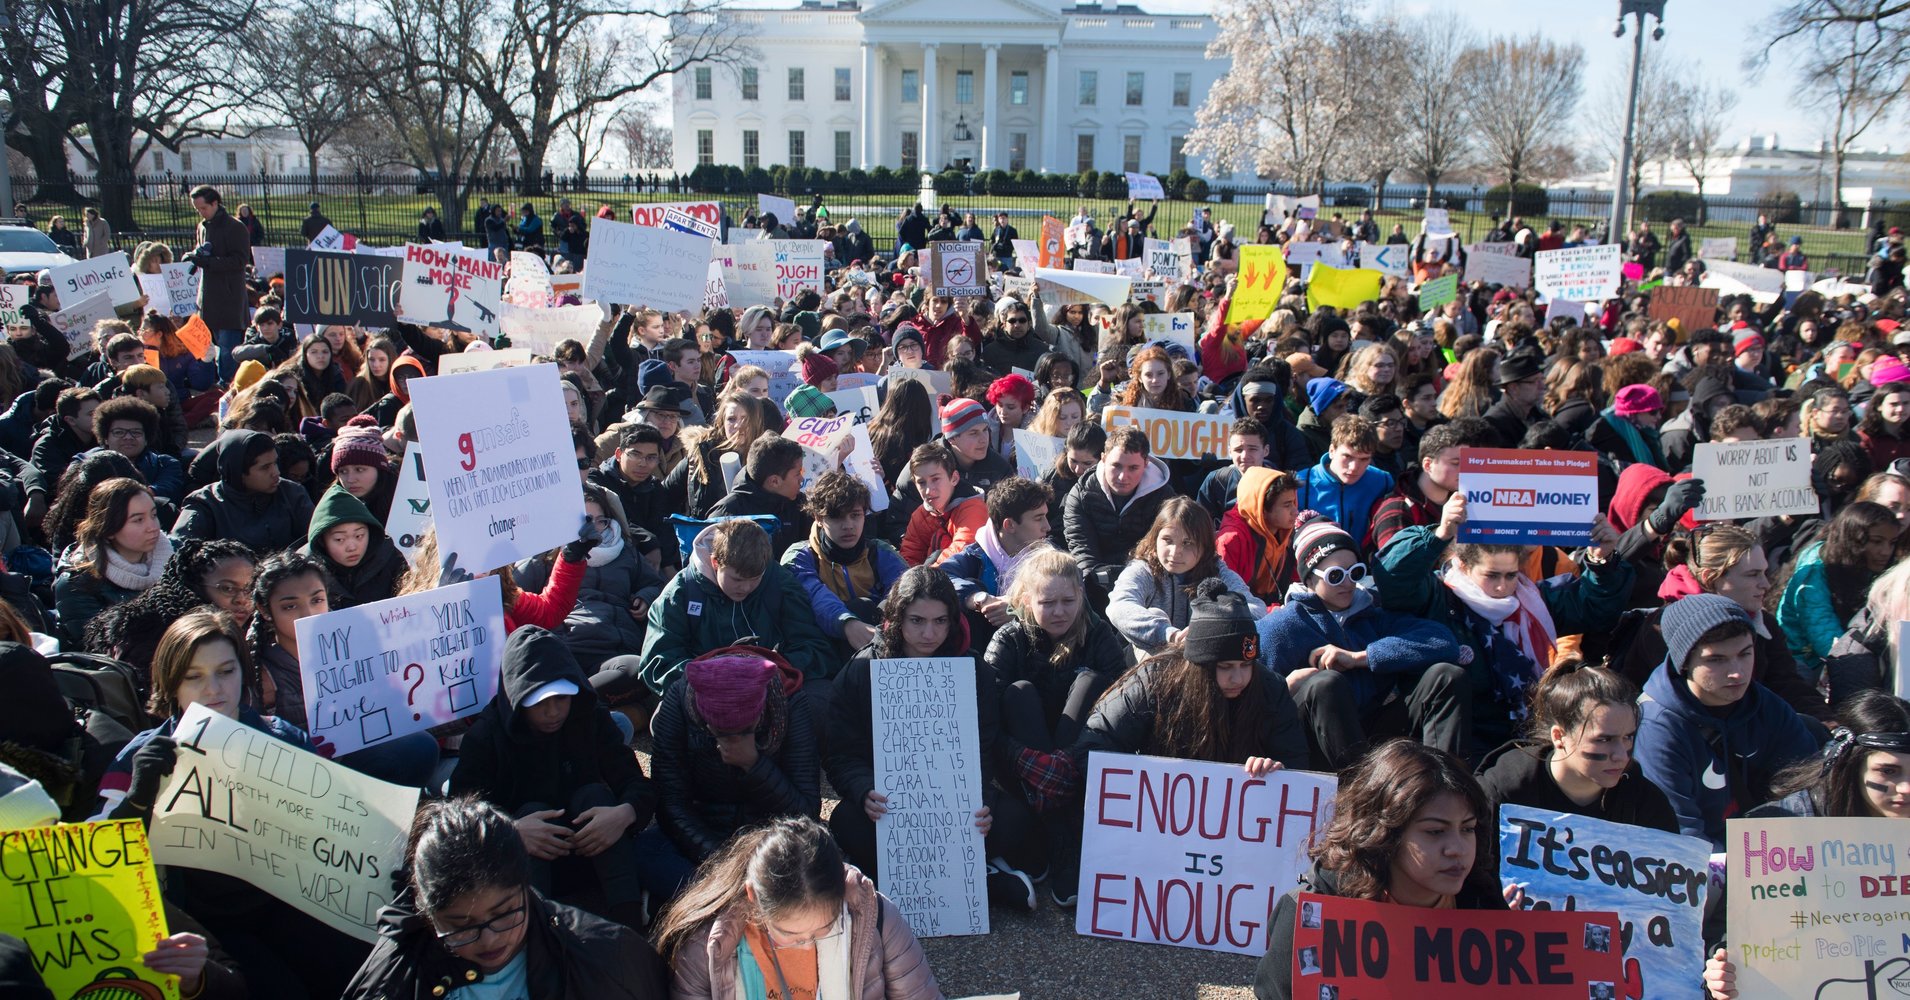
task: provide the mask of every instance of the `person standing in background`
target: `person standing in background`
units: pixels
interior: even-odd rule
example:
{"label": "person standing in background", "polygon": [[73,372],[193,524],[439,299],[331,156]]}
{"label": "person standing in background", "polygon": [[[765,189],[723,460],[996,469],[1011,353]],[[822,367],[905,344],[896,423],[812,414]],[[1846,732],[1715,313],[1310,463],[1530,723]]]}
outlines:
{"label": "person standing in background", "polygon": [[222,204],[220,191],[209,185],[200,185],[189,192],[192,203],[202,220],[195,235],[197,247],[187,259],[204,273],[197,295],[197,305],[200,317],[213,332],[219,355],[221,381],[230,382],[239,363],[232,353],[241,345],[247,321],[248,304],[246,275],[251,263],[251,246],[249,234],[244,224],[227,213]]}
{"label": "person standing in background", "polygon": [[96,208],[89,207],[84,210],[84,227],[82,247],[87,257],[96,257],[108,254],[113,251],[110,226],[100,215]]}

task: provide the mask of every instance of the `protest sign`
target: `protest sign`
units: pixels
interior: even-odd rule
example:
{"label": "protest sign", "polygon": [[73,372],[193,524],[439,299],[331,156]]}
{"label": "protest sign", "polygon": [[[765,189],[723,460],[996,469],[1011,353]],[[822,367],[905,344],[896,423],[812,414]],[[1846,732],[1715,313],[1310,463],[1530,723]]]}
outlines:
{"label": "protest sign", "polygon": [[1056,462],[1065,449],[1066,438],[1042,434],[1027,429],[1016,429],[1013,436],[1018,475],[1038,482],[1044,474],[1055,467]]}
{"label": "protest sign", "polygon": [[845,415],[853,418],[852,426],[865,426],[872,420],[880,405],[878,389],[871,385],[862,387],[842,388],[827,394],[836,407],[838,415]]}
{"label": "protest sign", "polygon": [[1016,238],[1010,240],[1011,248],[1011,254],[1017,267],[1030,271],[1039,264],[1040,254],[1038,242],[1034,240]]}
{"label": "protest sign", "polygon": [[1143,316],[1144,340],[1148,343],[1166,341],[1184,346],[1191,358],[1196,349],[1195,313],[1190,312],[1176,313],[1157,313],[1147,314]]}
{"label": "protest sign", "polygon": [[[115,821],[0,830],[0,930],[21,940],[40,979],[55,998],[89,996],[101,1000],[123,997],[145,1000],[179,1000],[179,979],[147,969],[140,958],[168,935],[162,900],[144,825],[137,818]],[[10,978],[12,985],[32,995],[22,982]]]}
{"label": "protest sign", "polygon": [[254,277],[265,278],[282,275],[285,269],[286,248],[256,246],[251,248]]}
{"label": "protest sign", "polygon": [[583,286],[583,297],[602,303],[645,306],[665,312],[695,312],[701,308],[710,252],[710,242],[702,237],[655,226],[641,226],[599,218],[591,227],[590,260]]}
{"label": "protest sign", "polygon": [[1265,320],[1273,312],[1285,290],[1288,267],[1278,245],[1242,245],[1237,251],[1239,271],[1226,322],[1236,324],[1252,320]]}
{"label": "protest sign", "polygon": [[1227,455],[1227,436],[1232,420],[1217,414],[1205,414],[1118,405],[1108,405],[1103,412],[1103,426],[1110,430],[1128,424],[1139,425],[1149,438],[1152,455],[1165,459],[1196,459]]}
{"label": "protest sign", "polygon": [[426,468],[434,470],[427,482],[441,560],[457,559],[457,565],[476,574],[546,551],[576,538],[583,518],[583,500],[567,413],[554,363],[415,379],[408,383]]}
{"label": "protest sign", "polygon": [[667,209],[664,216],[663,228],[700,236],[713,241],[717,240],[720,228],[714,224],[697,218],[675,209]]}
{"label": "protest sign", "polygon": [[938,242],[929,244],[922,256],[922,269],[933,295],[960,298],[980,297],[988,294],[985,280],[987,272],[984,262],[984,244],[980,242]]}
{"label": "protest sign", "polygon": [[1661,285],[1650,292],[1648,315],[1650,319],[1665,320],[1678,319],[1683,340],[1699,330],[1716,328],[1717,289],[1702,287]]}
{"label": "protest sign", "polygon": [[1185,244],[1178,240],[1172,242],[1150,238],[1146,241],[1144,255],[1146,269],[1151,273],[1162,276],[1180,276],[1182,253],[1176,250],[1174,243],[1181,243],[1184,249]]}
{"label": "protest sign", "polygon": [[1795,997],[1816,1000],[1867,1000],[1904,995],[1910,988],[1910,962],[1899,942],[1903,897],[1910,889],[1899,853],[1903,844],[1901,820],[1869,817],[1728,819],[1726,830],[1728,892],[1726,896],[1727,944],[1735,969],[1739,997]]}
{"label": "protest sign", "polygon": [[706,266],[703,305],[704,312],[729,309],[729,300],[723,261],[713,259]]}
{"label": "protest sign", "polygon": [[141,293],[126,252],[117,251],[112,253],[50,268],[51,281],[63,305],[78,302],[100,292],[108,293],[110,303],[116,307],[138,303]]}
{"label": "protest sign", "polygon": [[85,298],[74,300],[65,308],[48,316],[48,320],[66,339],[69,346],[68,359],[76,358],[94,349],[93,333],[98,323],[117,318],[109,292],[103,290]]}
{"label": "protest sign", "polygon": [[1762,266],[1704,259],[1706,270],[1700,284],[1704,287],[1718,289],[1723,295],[1750,294],[1755,301],[1767,304],[1776,301],[1785,291],[1784,272]]}
{"label": "protest sign", "polygon": [[784,436],[798,441],[815,460],[815,464],[807,466],[803,484],[805,490],[820,472],[838,468],[854,476],[871,489],[870,513],[885,511],[889,504],[888,491],[866,427],[856,422],[856,414],[839,413],[836,417],[798,418],[786,427]]}
{"label": "protest sign", "polygon": [[1545,304],[1545,322],[1550,323],[1556,320],[1564,319],[1581,325],[1586,314],[1586,302],[1564,299],[1554,299]]}
{"label": "protest sign", "polygon": [[387,535],[411,565],[416,565],[418,550],[427,529],[431,526],[429,494],[423,469],[422,455],[416,443],[408,443],[398,466],[398,479],[384,527]]}
{"label": "protest sign", "polygon": [[1422,227],[1429,236],[1442,236],[1453,233],[1449,217],[1449,209],[1428,206],[1424,210]]}
{"label": "protest sign", "polygon": [[714,225],[721,226],[722,212],[719,202],[706,201],[702,202],[685,202],[638,204],[633,206],[631,222],[636,225],[658,227],[663,225],[667,213],[674,210]]}
{"label": "protest sign", "polygon": [[194,266],[188,263],[161,264],[158,273],[136,275],[137,282],[147,301],[145,308],[176,319],[182,319],[197,312],[196,298],[201,276]]}
{"label": "protest sign", "polygon": [[1113,275],[1119,273],[1115,262],[1090,259],[1077,259],[1071,262],[1070,270],[1076,273]]}
{"label": "protest sign", "polygon": [[1420,309],[1428,311],[1446,305],[1457,298],[1459,276],[1453,273],[1427,281],[1418,290]]}
{"label": "protest sign", "polygon": [[1459,487],[1466,497],[1467,518],[1460,530],[1458,541],[1503,544],[1569,546],[1590,543],[1592,521],[1598,513],[1597,453],[1509,449],[1465,448],[1461,449]]}
{"label": "protest sign", "polygon": [[867,387],[873,388],[881,384],[881,377],[873,373],[856,371],[840,374],[837,378],[838,390],[857,389]]}
{"label": "protest sign", "polygon": [[551,273],[543,258],[538,254],[522,251],[512,251],[510,265],[504,288],[503,301],[507,304],[528,308],[545,308],[550,306],[552,301]]}
{"label": "protest sign", "polygon": [[528,308],[505,302],[500,305],[498,324],[500,333],[511,340],[513,346],[524,348],[545,356],[552,356],[558,343],[566,339],[573,339],[585,344],[590,343],[605,318],[604,308],[598,303],[544,308]]}
{"label": "protest sign", "polygon": [[1625,960],[1624,987],[1615,996],[1700,1000],[1704,995],[1702,976],[1706,956],[1702,928],[1710,871],[1710,842],[1625,824],[1505,803],[1500,806],[1500,876],[1504,881],[1521,883],[1537,911],[1614,911],[1619,917],[1618,949]]}
{"label": "protest sign", "polygon": [[1617,916],[1608,912],[1551,912],[1428,908],[1300,892],[1293,936],[1291,998],[1381,1000],[1618,1000],[1622,957],[1612,944],[1617,937]]}
{"label": "protest sign", "polygon": [[[1065,268],[1065,247],[1063,240],[1064,227],[1059,219],[1052,216],[1044,216],[1040,222],[1037,266],[1041,268]],[[1024,268],[1032,276],[1034,269]]]}
{"label": "protest sign", "polygon": [[470,332],[489,338],[498,334],[498,315],[502,298],[502,265],[431,246],[407,244],[402,267],[402,289],[399,296],[397,318],[404,322]]}
{"label": "protest sign", "polygon": [[1615,243],[1537,252],[1534,258],[1534,285],[1547,298],[1561,298],[1587,302],[1600,301],[1616,294],[1622,281],[1622,262],[1620,249]]}
{"label": "protest sign", "polygon": [[1408,273],[1410,261],[1410,247],[1404,244],[1376,244],[1361,242],[1359,246],[1358,266],[1363,269],[1375,271],[1385,275],[1404,277]]}
{"label": "protest sign", "polygon": [[184,711],[176,728],[177,758],[156,799],[150,833],[153,859],[157,864],[194,868],[236,877],[345,934],[366,942],[375,941],[378,910],[392,899],[391,872],[400,866],[420,792],[371,778],[195,703]]}
{"label": "protest sign", "polygon": [[356,239],[351,235],[342,233],[328,223],[319,234],[310,241],[306,249],[324,251],[350,252],[356,249]]}
{"label": "protest sign", "polygon": [[553,274],[551,278],[552,290],[552,306],[565,304],[567,299],[575,299],[570,305],[578,302],[591,301],[583,297],[584,269],[567,274]]}
{"label": "protest sign", "polygon": [[796,205],[792,199],[766,194],[758,193],[757,200],[759,216],[773,214],[778,222],[786,226],[794,223],[796,219]]}
{"label": "protest sign", "polygon": [[1808,271],[1798,270],[1788,270],[1783,272],[1784,288],[1787,293],[1797,293],[1803,291],[1810,285],[1811,275]]}
{"label": "protest sign", "polygon": [[1137,303],[1151,302],[1164,307],[1171,286],[1167,282],[1158,280],[1148,280],[1146,281],[1134,281],[1130,286],[1130,301]]}
{"label": "protest sign", "polygon": [[1114,308],[1127,302],[1131,280],[1120,275],[1091,273],[1086,271],[1038,268],[1035,275],[1038,291],[1045,306],[1084,304],[1099,302]]}
{"label": "protest sign", "polygon": [[932,399],[937,396],[950,393],[953,389],[953,376],[949,372],[924,368],[910,368],[898,365],[892,365],[882,378],[891,385],[900,381],[917,381],[923,383],[930,393]]}
{"label": "protest sign", "polygon": [[1154,176],[1142,173],[1126,172],[1125,176],[1129,199],[1134,200],[1144,199],[1164,200],[1166,196],[1160,180]]}
{"label": "protest sign", "polygon": [[732,246],[734,266],[725,275],[728,294],[736,301],[756,304],[788,299],[805,289],[822,290],[823,245],[821,241],[805,240],[753,240]]}
{"label": "protest sign", "polygon": [[[1464,264],[1464,281],[1469,284],[1476,281],[1482,281],[1487,284],[1517,289],[1524,289],[1533,286],[1531,261],[1514,256],[1488,252],[1482,253],[1473,252],[1474,248],[1468,248]],[[1484,244],[1480,246],[1493,246],[1493,244]]]}
{"label": "protest sign", "polygon": [[475,349],[441,355],[438,364],[438,375],[448,375],[506,367],[528,365],[534,362],[532,352],[529,348],[514,347],[506,349]]}
{"label": "protest sign", "polygon": [[286,255],[284,318],[287,323],[323,325],[330,324],[387,328],[395,322],[396,301],[404,260],[371,254],[288,249]]}
{"label": "protest sign", "polygon": [[988,904],[985,882],[989,864],[973,813],[983,806],[979,761],[988,748],[980,746],[977,718],[976,664],[970,657],[920,659],[875,659],[870,662],[871,711],[876,731],[874,766],[875,791],[887,797],[888,812],[877,821],[878,871],[884,895],[894,902],[918,938],[989,933]]}
{"label": "protest sign", "polygon": [[1076,223],[1065,226],[1064,233],[1066,244],[1069,248],[1079,247],[1087,245],[1092,236],[1092,227],[1085,223]]}
{"label": "protest sign", "polygon": [[1693,454],[1692,476],[1705,484],[1705,498],[1693,515],[1696,521],[1724,521],[1780,515],[1818,515],[1820,503],[1812,481],[1812,450],[1809,442],[1798,437],[1731,443],[1698,443]]}
{"label": "protest sign", "polygon": [[1147,274],[1146,262],[1140,257],[1113,261],[1114,273],[1130,278],[1130,282],[1137,282],[1145,278]]}
{"label": "protest sign", "polygon": [[1738,238],[1732,237],[1703,238],[1700,242],[1698,257],[1707,261],[1734,261],[1737,251]]}
{"label": "protest sign", "polygon": [[1306,241],[1288,243],[1284,248],[1286,265],[1290,269],[1301,269],[1303,277],[1309,274],[1313,266],[1321,262],[1334,263],[1342,261],[1339,244]]}
{"label": "protest sign", "polygon": [[487,577],[302,618],[295,623],[302,686],[311,735],[328,741],[344,755],[479,713],[497,692],[506,635],[498,578]]}
{"label": "protest sign", "polygon": [[0,284],[0,327],[13,327],[27,323],[20,309],[29,301],[31,289],[26,286],[15,284]]}
{"label": "protest sign", "polygon": [[1896,640],[1896,671],[1894,679],[1894,693],[1899,698],[1910,698],[1910,621],[1899,621],[1894,624]]}
{"label": "protest sign", "polygon": [[[1035,279],[1031,277],[1008,275],[1001,275],[1003,295],[1016,297],[1025,303],[1029,301],[1035,293],[1036,288]],[[1034,269],[1030,268],[1030,274]]]}
{"label": "protest sign", "polygon": [[1467,256],[1472,256],[1478,254],[1497,256],[1513,257],[1517,256],[1517,246],[1510,242],[1488,242],[1468,245],[1465,249]]}
{"label": "protest sign", "polygon": [[[173,306],[171,294],[164,275],[160,273],[149,274],[141,273],[136,276],[136,280],[146,301],[144,307],[146,311],[159,313],[168,316],[173,316]],[[193,304],[189,300],[187,304],[189,316]]]}
{"label": "protest sign", "polygon": [[1333,776],[1283,770],[1253,779],[1237,764],[1098,752],[1089,755],[1075,930],[1080,934],[1258,956],[1267,952],[1272,906],[1307,869],[1306,846],[1312,834],[1329,820],[1337,782]]}
{"label": "protest sign", "polygon": [[796,351],[771,351],[733,350],[728,354],[738,367],[753,365],[768,371],[770,382],[769,389],[770,399],[780,402],[803,383],[800,371],[793,368],[797,363]]}
{"label": "protest sign", "polygon": [[1351,311],[1362,303],[1378,299],[1382,276],[1379,272],[1357,269],[1345,270],[1323,264],[1314,265],[1307,286],[1308,309],[1316,310],[1325,305]]}

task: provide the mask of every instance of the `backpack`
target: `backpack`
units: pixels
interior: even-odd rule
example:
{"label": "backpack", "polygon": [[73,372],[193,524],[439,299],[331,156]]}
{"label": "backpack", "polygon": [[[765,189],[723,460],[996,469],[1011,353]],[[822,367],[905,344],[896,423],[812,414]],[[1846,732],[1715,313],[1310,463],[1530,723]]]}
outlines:
{"label": "backpack", "polygon": [[145,708],[135,668],[128,664],[99,654],[63,652],[46,657],[62,695],[71,705],[107,715],[134,734],[153,727]]}

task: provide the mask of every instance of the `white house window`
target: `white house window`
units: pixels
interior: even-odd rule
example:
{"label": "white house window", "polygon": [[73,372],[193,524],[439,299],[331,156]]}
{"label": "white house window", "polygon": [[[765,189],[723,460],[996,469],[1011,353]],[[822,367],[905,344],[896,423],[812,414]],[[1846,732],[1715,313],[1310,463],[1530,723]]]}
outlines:
{"label": "white house window", "polygon": [[1098,79],[1098,72],[1093,70],[1083,70],[1078,72],[1078,89],[1077,104],[1084,107],[1091,107],[1097,105]]}
{"label": "white house window", "polygon": [[277,169],[282,173],[286,168],[287,154],[283,153],[279,153],[277,156]]}
{"label": "white house window", "polygon": [[1128,172],[1139,172],[1141,155],[1141,135],[1128,135],[1123,137],[1123,171]]}
{"label": "white house window", "polygon": [[1144,104],[1144,72],[1132,71],[1126,74],[1125,105],[1131,107],[1138,107]]}
{"label": "white house window", "polygon": [[1010,77],[1009,92],[1011,105],[1018,106],[1026,106],[1028,102],[1029,90],[1029,74],[1025,71],[1012,71]]}
{"label": "white house window", "polygon": [[1091,134],[1077,135],[1077,172],[1086,172],[1094,169],[1094,158],[1095,136]]}
{"label": "white house window", "polygon": [[793,101],[802,101],[805,96],[804,69],[799,67],[793,67],[788,70],[788,100]]}
{"label": "white house window", "polygon": [[182,170],[189,171],[193,170],[192,163],[192,153],[188,150],[181,153]]}
{"label": "white house window", "polygon": [[755,101],[759,99],[759,75],[757,67],[742,67],[741,72],[741,84],[742,98],[747,101]]}
{"label": "white house window", "polygon": [[846,102],[852,100],[851,75],[851,69],[844,67],[839,67],[834,69],[834,85],[835,101]]}
{"label": "white house window", "polygon": [[714,163],[714,145],[713,130],[704,129],[696,131],[696,139],[697,161],[699,165],[710,165]]}
{"label": "white house window", "polygon": [[805,133],[799,130],[791,130],[788,135],[789,149],[788,166],[798,168],[806,166],[806,138]]}
{"label": "white house window", "polygon": [[1192,85],[1192,72],[1177,72],[1174,76],[1172,103],[1174,107],[1183,108],[1190,106]]}
{"label": "white house window", "polygon": [[972,70],[958,70],[956,77],[956,100],[958,104],[969,105],[974,103],[974,75]]}
{"label": "white house window", "polygon": [[1187,160],[1184,148],[1186,140],[1184,136],[1172,136],[1170,140],[1169,171],[1186,171]]}
{"label": "white house window", "polygon": [[760,165],[760,150],[759,133],[755,130],[744,130],[743,135],[743,167],[748,168],[754,168]]}
{"label": "white house window", "polygon": [[236,172],[238,169],[236,153],[228,151],[225,155],[226,169],[229,172]]}
{"label": "white house window", "polygon": [[919,169],[919,137],[917,132],[911,131],[901,132],[901,164],[903,169],[912,171]]}
{"label": "white house window", "polygon": [[712,96],[712,71],[709,66],[696,67],[693,75],[696,100],[710,100]]}
{"label": "white house window", "polygon": [[835,168],[838,172],[850,170],[852,165],[851,154],[851,132],[844,130],[834,132],[835,162]]}
{"label": "white house window", "polygon": [[901,102],[907,104],[918,103],[920,98],[919,71],[914,69],[902,69],[900,75]]}
{"label": "white house window", "polygon": [[1009,142],[1009,169],[1017,171],[1026,169],[1028,137],[1028,133],[1024,132],[1010,133]]}

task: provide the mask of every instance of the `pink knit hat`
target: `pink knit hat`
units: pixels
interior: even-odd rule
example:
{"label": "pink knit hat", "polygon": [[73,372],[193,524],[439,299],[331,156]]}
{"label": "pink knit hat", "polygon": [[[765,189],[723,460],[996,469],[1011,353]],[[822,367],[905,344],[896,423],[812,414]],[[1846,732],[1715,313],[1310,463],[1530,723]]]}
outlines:
{"label": "pink knit hat", "polygon": [[1663,407],[1661,396],[1655,388],[1644,384],[1634,384],[1623,387],[1617,392],[1614,405],[1615,413],[1619,416],[1630,416],[1661,411]]}
{"label": "pink knit hat", "polygon": [[723,655],[705,659],[693,660],[685,666],[685,679],[695,700],[696,711],[713,732],[734,733],[754,729],[766,705],[768,687],[777,677],[778,669],[773,662],[760,656]]}
{"label": "pink knit hat", "polygon": [[1893,383],[1910,381],[1910,367],[1896,357],[1887,355],[1879,358],[1872,365],[1868,379],[1875,387]]}

